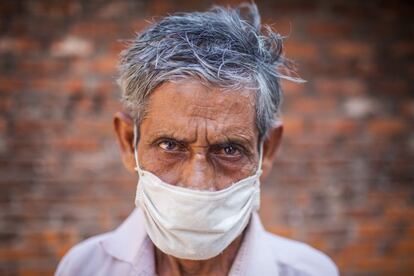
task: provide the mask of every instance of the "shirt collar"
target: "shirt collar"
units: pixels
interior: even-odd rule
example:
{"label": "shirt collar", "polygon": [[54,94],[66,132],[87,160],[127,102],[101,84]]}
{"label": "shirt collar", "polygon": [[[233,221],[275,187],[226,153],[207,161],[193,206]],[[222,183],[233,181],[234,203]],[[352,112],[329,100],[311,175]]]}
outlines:
{"label": "shirt collar", "polygon": [[272,275],[277,276],[279,275],[277,262],[271,248],[267,242],[266,236],[267,234],[262,224],[259,216],[257,212],[253,212],[250,222],[246,231],[245,236],[241,245],[239,251],[233,264],[229,274],[230,276],[243,275]]}
{"label": "shirt collar", "polygon": [[[130,263],[137,269],[144,267],[154,269],[154,248],[145,230],[144,223],[144,216],[142,210],[136,208],[120,226],[104,239],[101,242],[102,247],[108,254],[117,259]],[[261,222],[258,213],[253,213],[244,238],[231,269],[229,275],[278,275],[278,268],[276,260],[269,245],[266,241],[266,232]]]}
{"label": "shirt collar", "polygon": [[133,211],[122,224],[109,235],[101,241],[101,245],[106,252],[113,257],[122,261],[132,263],[139,252],[143,246],[145,239],[146,241],[147,235],[143,224],[144,220],[143,213],[140,209],[136,208]]}

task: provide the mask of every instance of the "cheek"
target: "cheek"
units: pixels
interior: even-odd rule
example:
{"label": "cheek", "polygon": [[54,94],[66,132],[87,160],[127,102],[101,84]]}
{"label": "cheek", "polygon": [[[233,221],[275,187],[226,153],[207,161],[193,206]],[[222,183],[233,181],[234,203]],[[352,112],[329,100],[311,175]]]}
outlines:
{"label": "cheek", "polygon": [[225,172],[224,170],[219,174],[216,176],[217,180],[217,184],[216,185],[220,190],[223,189],[227,188],[236,182],[237,182],[254,174],[255,172],[254,168],[256,168],[250,164],[246,164],[245,166],[237,168],[239,169],[237,170],[229,170]]}
{"label": "cheek", "polygon": [[140,164],[144,169],[149,171],[153,173],[156,173],[168,170],[169,167],[173,166],[175,162],[173,162],[173,160],[166,158],[162,156],[158,153],[154,149],[145,147],[141,150],[142,154],[140,154]]}
{"label": "cheek", "polygon": [[235,162],[231,161],[224,161],[220,159],[213,160],[214,167],[215,167],[220,174],[232,176],[236,178],[244,178],[244,176],[248,176],[253,172],[254,168],[255,167],[253,162],[251,162],[248,158],[244,156]]}
{"label": "cheek", "polygon": [[140,164],[141,168],[151,172],[157,176],[165,182],[175,185],[174,184],[178,181],[182,167],[183,161],[168,155],[160,153],[160,151],[150,146],[151,147],[143,147],[142,152],[142,156],[140,156]]}

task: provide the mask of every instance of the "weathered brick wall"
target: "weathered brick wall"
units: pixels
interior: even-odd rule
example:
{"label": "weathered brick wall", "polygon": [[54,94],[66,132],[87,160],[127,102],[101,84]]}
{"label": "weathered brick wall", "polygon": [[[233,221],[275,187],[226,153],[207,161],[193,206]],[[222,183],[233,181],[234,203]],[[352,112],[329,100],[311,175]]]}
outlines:
{"label": "weathered brick wall", "polygon": [[[263,186],[263,202],[261,214],[268,229],[279,234],[305,241],[326,252],[335,260],[344,275],[414,275],[414,101],[413,97],[414,53],[412,7],[404,1],[284,1],[257,1],[264,20],[289,37],[286,44],[287,54],[297,62],[301,76],[309,81],[303,85],[285,83],[285,100],[284,111],[285,133],[278,160],[271,177]],[[113,229],[132,210],[136,180],[123,169],[112,129],[112,114],[120,108],[118,88],[115,84],[115,69],[118,53],[124,47],[118,39],[127,39],[148,24],[145,19],[175,11],[204,10],[212,5],[212,1],[0,1],[0,266],[0,275],[51,275],[59,259],[72,245],[92,235]]]}

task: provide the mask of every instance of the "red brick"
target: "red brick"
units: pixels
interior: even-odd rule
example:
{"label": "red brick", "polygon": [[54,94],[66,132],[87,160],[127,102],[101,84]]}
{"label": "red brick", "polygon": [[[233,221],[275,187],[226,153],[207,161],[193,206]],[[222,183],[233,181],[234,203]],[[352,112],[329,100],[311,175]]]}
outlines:
{"label": "red brick", "polygon": [[411,93],[412,92],[409,87],[409,84],[403,79],[392,79],[394,80],[382,81],[378,84],[378,86],[379,90],[384,93],[394,96],[400,94],[400,95],[407,94],[407,95]]}
{"label": "red brick", "polygon": [[43,75],[45,75],[49,77],[54,74],[61,72],[65,69],[66,66],[65,62],[60,61],[52,59],[43,60],[45,59],[41,60],[26,60],[21,62],[19,68],[20,73],[29,74],[36,76]]}
{"label": "red brick", "polygon": [[26,249],[5,248],[1,248],[0,251],[0,260],[4,262],[9,262],[14,261],[19,259],[23,259],[33,257],[35,256],[35,253],[30,251]]}
{"label": "red brick", "polygon": [[97,137],[92,137],[88,139],[84,138],[71,137],[69,138],[61,138],[53,143],[57,146],[57,149],[68,151],[95,151],[99,149],[100,149],[100,144],[98,140],[97,142]]}
{"label": "red brick", "polygon": [[283,118],[284,131],[284,135],[289,136],[296,136],[304,132],[304,123],[302,118],[288,117],[287,116]]}
{"label": "red brick", "polygon": [[24,80],[21,78],[17,77],[9,78],[0,76],[0,94],[9,93],[15,93],[24,87]]}
{"label": "red brick", "polygon": [[321,251],[326,252],[328,248],[328,246],[326,240],[327,239],[315,239],[309,238],[311,239],[308,239],[307,243],[313,247]]}
{"label": "red brick", "polygon": [[414,208],[409,208],[405,206],[400,206],[396,204],[399,202],[394,202],[397,203],[387,207],[387,208],[384,215],[389,221],[405,221],[410,222],[411,220],[414,216]]}
{"label": "red brick", "polygon": [[288,57],[294,60],[303,60],[301,59],[310,60],[318,60],[318,50],[317,46],[311,43],[303,41],[295,41],[287,40],[285,44],[285,52]]}
{"label": "red brick", "polygon": [[5,118],[1,118],[0,116],[0,133],[4,133],[6,131],[7,123],[6,119]]}
{"label": "red brick", "polygon": [[363,240],[370,240],[374,238],[386,237],[387,235],[392,233],[391,232],[390,225],[385,225],[385,224],[378,221],[375,221],[371,222],[364,222],[359,224],[357,228],[358,237]]}
{"label": "red brick", "polygon": [[376,247],[374,243],[375,242],[361,242],[357,243],[352,243],[348,245],[340,251],[339,256],[340,258],[344,258],[349,260],[351,260],[355,258],[361,258],[374,255],[376,252]]}
{"label": "red brick", "polygon": [[111,19],[116,19],[120,17],[121,17],[128,12],[129,7],[128,3],[124,2],[111,2],[113,3],[108,3],[101,7],[97,13],[100,18]]}
{"label": "red brick", "polygon": [[303,97],[299,99],[298,99],[293,103],[291,105],[291,110],[293,113],[302,114],[322,114],[334,111],[337,107],[337,103],[333,100],[325,97],[326,98],[317,98]]}
{"label": "red brick", "polygon": [[132,21],[130,25],[130,29],[135,32],[138,33],[142,31],[146,28],[152,24],[150,23],[156,21],[154,20],[148,20],[140,19],[136,19]]}
{"label": "red brick", "polygon": [[391,53],[394,57],[398,57],[398,58],[414,56],[414,43],[411,41],[400,41],[391,45],[391,50],[390,48]]}
{"label": "red brick", "polygon": [[343,22],[339,23],[330,21],[331,20],[326,20],[328,21],[319,21],[313,22],[307,26],[307,29],[309,33],[312,37],[317,36],[315,37],[328,38],[339,38],[348,36],[351,32],[352,30],[352,26]]}
{"label": "red brick", "polygon": [[400,261],[396,258],[391,258],[388,256],[375,256],[370,255],[360,258],[356,258],[354,259],[352,264],[352,268],[357,269],[364,271],[385,271],[395,269],[393,270],[398,270],[398,269],[400,265]]}
{"label": "red brick", "polygon": [[71,62],[69,66],[70,66],[69,73],[70,73],[72,77],[76,77],[81,78],[93,72],[91,68],[92,68],[92,63],[91,59],[86,59],[78,58],[80,59],[75,59]]}
{"label": "red brick", "polygon": [[408,239],[404,239],[400,241],[392,248],[392,254],[396,254],[395,255],[403,258],[404,257],[410,257],[414,256],[414,240]]}
{"label": "red brick", "polygon": [[306,83],[297,83],[284,80],[286,81],[282,81],[281,84],[284,94],[287,97],[295,96],[304,92],[308,84]]}
{"label": "red brick", "polygon": [[313,129],[321,136],[328,135],[345,136],[352,135],[356,134],[356,133],[358,129],[358,122],[355,120],[339,118],[335,119],[336,118],[332,118],[330,119],[323,119],[315,121],[313,125]]}
{"label": "red brick", "polygon": [[82,10],[82,6],[78,2],[74,1],[65,1],[60,3],[50,2],[38,2],[28,2],[27,7],[31,14],[44,18],[59,18],[76,15]]}
{"label": "red brick", "polygon": [[43,77],[38,77],[30,81],[30,86],[37,94],[38,95],[43,92],[47,92],[56,93],[56,91],[61,91],[62,87],[62,83],[61,82],[57,82],[56,79],[52,78],[49,76],[41,76]]}
{"label": "red brick", "polygon": [[156,0],[150,2],[149,11],[151,15],[164,16],[168,13],[174,10],[174,5],[170,2],[168,1]]}
{"label": "red brick", "polygon": [[11,111],[13,106],[13,102],[12,98],[8,97],[6,98],[4,97],[0,99],[0,110],[4,111],[2,112],[7,112]]}
{"label": "red brick", "polygon": [[384,118],[382,119],[376,119],[372,121],[368,127],[368,131],[372,134],[379,137],[384,137],[396,135],[405,133],[406,132],[410,129],[410,127],[409,123],[408,123],[403,120],[399,118]]}
{"label": "red brick", "polygon": [[[125,41],[121,41],[117,40],[117,41],[112,42],[108,44],[109,53],[113,56],[117,56],[123,50],[127,48],[127,42]],[[139,30],[138,28],[134,28],[134,30]]]}
{"label": "red brick", "polygon": [[101,74],[114,75],[116,71],[117,67],[117,63],[118,61],[116,56],[103,56],[94,60],[92,68],[93,71],[99,74]]}
{"label": "red brick", "polygon": [[85,119],[81,117],[80,117],[75,118],[73,122],[74,130],[70,133],[85,136],[90,136],[92,137],[98,133],[103,136],[110,136],[114,134],[114,132],[112,124],[112,120],[85,120]]}
{"label": "red brick", "polygon": [[314,84],[316,92],[330,95],[334,96],[339,94],[348,95],[360,95],[365,94],[367,90],[366,85],[363,80],[351,78],[345,79],[320,78],[319,78],[311,81]]}
{"label": "red brick", "polygon": [[73,25],[69,31],[71,35],[77,36],[85,39],[102,38],[110,38],[114,40],[119,38],[119,30],[118,26],[111,22],[105,21],[99,22],[80,22]]}
{"label": "red brick", "polygon": [[317,6],[316,3],[311,2],[307,1],[298,1],[296,2],[270,2],[274,5],[272,6],[275,10],[282,11],[287,14],[288,13],[294,14],[296,13],[301,14],[305,12],[307,13],[311,13],[316,10]]}
{"label": "red brick", "polygon": [[365,42],[338,41],[340,42],[334,42],[329,45],[329,51],[331,58],[336,59],[356,59],[358,60],[371,59],[373,55],[373,49],[371,45]]}
{"label": "red brick", "polygon": [[84,83],[82,79],[78,78],[73,78],[75,79],[67,79],[65,84],[64,82],[64,88],[67,92],[68,90],[68,94],[73,95],[82,94],[82,93],[84,89]]}
{"label": "red brick", "polygon": [[0,54],[4,54],[4,53],[8,54],[12,53],[13,54],[17,54],[26,55],[30,54],[35,53],[39,50],[39,43],[36,41],[28,38],[22,37],[1,37],[0,40]]}
{"label": "red brick", "polygon": [[41,120],[29,119],[21,119],[15,123],[15,129],[17,132],[24,133],[29,133],[36,130],[37,132],[41,131],[44,126]]}
{"label": "red brick", "polygon": [[294,237],[294,230],[291,228],[286,227],[282,226],[277,226],[273,227],[267,227],[266,230],[274,234],[279,235],[283,237],[292,238]]}
{"label": "red brick", "polygon": [[26,267],[21,267],[18,269],[19,273],[19,275],[36,276],[45,275],[54,275],[55,269],[55,268],[51,266],[49,267],[30,267],[32,268]]}
{"label": "red brick", "polygon": [[412,100],[410,101],[405,101],[405,102],[401,104],[401,113],[410,118],[414,118],[414,101]]}

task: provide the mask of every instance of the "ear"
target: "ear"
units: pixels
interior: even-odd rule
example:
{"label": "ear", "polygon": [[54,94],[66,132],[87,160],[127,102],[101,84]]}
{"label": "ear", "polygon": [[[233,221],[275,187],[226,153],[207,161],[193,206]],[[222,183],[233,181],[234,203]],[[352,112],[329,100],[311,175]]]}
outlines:
{"label": "ear", "polygon": [[122,112],[118,112],[114,115],[114,119],[113,121],[114,125],[114,129],[116,133],[118,140],[120,148],[122,161],[126,169],[131,173],[135,174],[135,169],[134,148],[133,141],[134,137],[133,128],[133,120],[126,114]]}
{"label": "ear", "polygon": [[269,133],[267,137],[264,141],[263,148],[262,174],[261,178],[262,178],[263,181],[269,174],[272,168],[276,155],[278,149],[281,141],[283,131],[283,127],[282,123],[281,123],[269,130]]}

